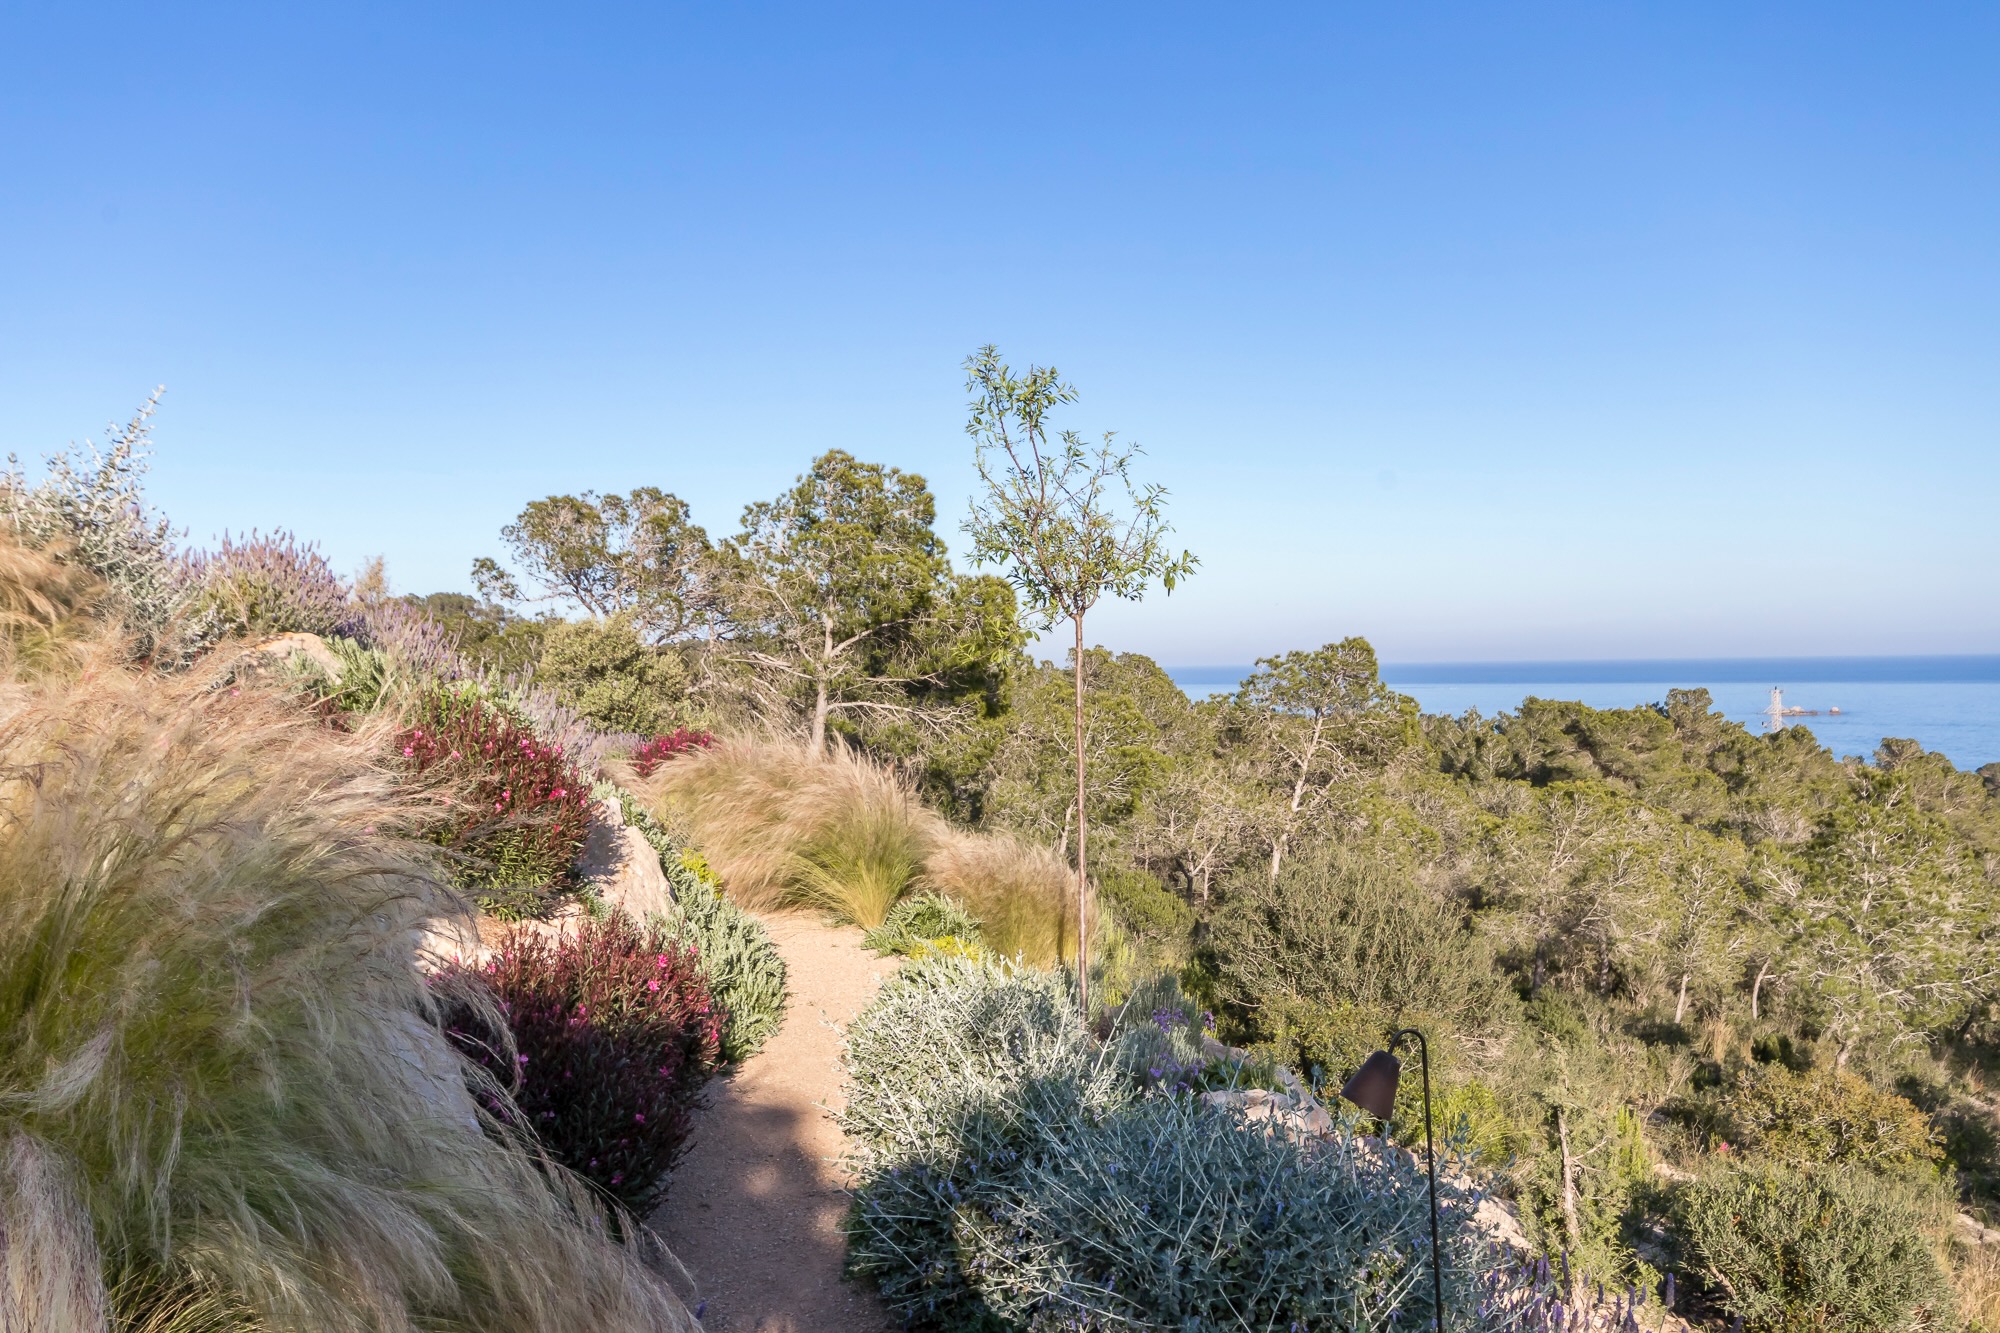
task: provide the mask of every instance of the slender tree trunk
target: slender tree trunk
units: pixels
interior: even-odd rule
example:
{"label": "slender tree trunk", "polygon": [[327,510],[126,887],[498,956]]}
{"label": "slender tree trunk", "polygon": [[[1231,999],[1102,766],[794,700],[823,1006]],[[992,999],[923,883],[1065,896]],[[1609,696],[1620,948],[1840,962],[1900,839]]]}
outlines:
{"label": "slender tree trunk", "polygon": [[1086,867],[1087,817],[1085,804],[1086,784],[1084,688],[1084,616],[1079,612],[1074,619],[1075,634],[1074,669],[1074,731],[1076,771],[1076,824],[1077,956],[1079,1005],[1087,1023],[1089,1016],[1088,885]]}
{"label": "slender tree trunk", "polygon": [[1769,972],[1770,966],[1769,960],[1762,961],[1753,983],[1752,1002],[1752,1015],[1753,1021],[1760,1017],[1760,1000],[1761,988]]}
{"label": "slender tree trunk", "polygon": [[1274,839],[1269,870],[1270,883],[1275,884],[1291,827],[1301,807],[1311,765],[1322,736],[1325,720],[1323,715],[1315,715],[1313,733],[1292,792],[1287,819]]}
{"label": "slender tree trunk", "polygon": [[1581,1232],[1577,1203],[1577,1162],[1571,1151],[1567,1128],[1565,1108],[1559,1103],[1555,1108],[1555,1115],[1560,1157],[1561,1185],[1561,1209],[1570,1251],[1574,1255],[1581,1250]]}
{"label": "slender tree trunk", "polygon": [[1681,1024],[1686,1009],[1689,983],[1690,978],[1688,972],[1684,970],[1681,974],[1676,1008],[1673,1022],[1677,1026]]}
{"label": "slender tree trunk", "polygon": [[827,720],[829,712],[829,700],[825,672],[830,669],[833,653],[832,606],[827,606],[821,611],[824,642],[823,654],[815,682],[815,704],[812,723],[811,744],[815,754],[823,754],[826,746]]}

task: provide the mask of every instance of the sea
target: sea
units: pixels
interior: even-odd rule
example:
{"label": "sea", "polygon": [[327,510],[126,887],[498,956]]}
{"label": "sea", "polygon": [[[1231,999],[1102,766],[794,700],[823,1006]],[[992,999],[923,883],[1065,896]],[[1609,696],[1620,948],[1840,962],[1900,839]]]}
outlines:
{"label": "sea", "polygon": [[[1386,684],[1417,699],[1425,713],[1461,714],[1472,708],[1487,716],[1517,709],[1525,698],[1578,701],[1597,708],[1621,708],[1663,701],[1671,688],[1707,688],[1722,714],[1759,732],[1764,729],[1773,687],[1781,690],[1784,708],[1806,710],[1784,721],[1805,728],[1837,756],[1870,756],[1884,737],[1910,738],[1967,771],[2000,760],[2000,655],[1686,659],[1465,663],[1387,663],[1381,669]],[[1191,698],[1233,691],[1253,669],[1247,665],[1167,667],[1167,672]]]}

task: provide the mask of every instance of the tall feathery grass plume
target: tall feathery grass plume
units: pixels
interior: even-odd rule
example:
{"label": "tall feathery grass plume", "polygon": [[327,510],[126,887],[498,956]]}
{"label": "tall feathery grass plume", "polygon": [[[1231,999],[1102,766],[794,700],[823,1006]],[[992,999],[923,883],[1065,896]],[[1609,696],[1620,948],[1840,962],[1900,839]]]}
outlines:
{"label": "tall feathery grass plume", "polygon": [[69,559],[67,545],[59,542],[38,550],[21,545],[8,536],[0,535],[0,664],[8,674],[35,674],[73,668],[90,652],[103,632],[99,616],[108,592],[103,582]]}
{"label": "tall feathery grass plume", "polygon": [[685,827],[735,901],[751,909],[817,908],[866,928],[878,927],[901,896],[916,888],[931,888],[957,899],[983,923],[982,938],[999,953],[1039,964],[1074,955],[1073,934],[1063,915],[1070,881],[1053,854],[1006,837],[957,830],[923,804],[906,780],[882,764],[846,749],[817,754],[811,747],[787,741],[728,739],[662,764],[646,784],[657,816]]}
{"label": "tall feathery grass plume", "polygon": [[126,1329],[188,1327],[382,1333],[428,1330],[685,1330],[695,1325],[640,1251],[616,1244],[587,1190],[478,1110],[477,1073],[444,1042],[414,944],[426,921],[462,910],[439,884],[425,848],[408,838],[413,803],[377,761],[382,739],[371,727],[347,736],[321,726],[284,696],[201,674],[165,681],[95,664],[76,678],[0,685],[0,1226],[0,1328]]}

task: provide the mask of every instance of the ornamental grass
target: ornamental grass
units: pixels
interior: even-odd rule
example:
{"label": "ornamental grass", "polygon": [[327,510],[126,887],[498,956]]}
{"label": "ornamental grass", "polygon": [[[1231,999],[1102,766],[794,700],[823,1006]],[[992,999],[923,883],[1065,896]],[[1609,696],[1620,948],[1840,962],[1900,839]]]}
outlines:
{"label": "ornamental grass", "polygon": [[1038,965],[1074,955],[1070,881],[1054,854],[1007,838],[957,830],[923,804],[905,780],[881,764],[845,749],[821,754],[796,743],[731,739],[688,751],[659,767],[650,783],[656,814],[685,826],[734,899],[750,909],[815,908],[869,930],[881,926],[896,903],[914,890],[928,889],[956,899],[981,921],[981,940],[998,954]]}
{"label": "ornamental grass", "polygon": [[466,1093],[482,1076],[445,1041],[416,957],[415,935],[427,920],[463,910],[438,878],[433,851],[410,836],[417,812],[380,761],[386,735],[326,729],[288,699],[198,673],[167,682],[118,669],[109,652],[80,662],[74,678],[0,684],[0,1328],[50,1329],[493,1330],[684,1330],[694,1325],[636,1245],[618,1244],[590,1191]]}

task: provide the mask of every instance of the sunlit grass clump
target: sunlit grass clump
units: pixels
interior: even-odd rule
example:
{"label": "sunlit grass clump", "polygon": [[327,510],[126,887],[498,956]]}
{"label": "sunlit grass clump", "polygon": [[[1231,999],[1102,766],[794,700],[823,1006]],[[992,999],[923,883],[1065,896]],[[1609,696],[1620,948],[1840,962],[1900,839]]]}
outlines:
{"label": "sunlit grass clump", "polygon": [[951,897],[979,920],[981,943],[998,955],[1049,964],[1074,953],[1073,893],[1068,872],[1052,852],[1004,837],[960,831],[926,808],[904,780],[884,766],[844,750],[822,755],[794,743],[726,739],[663,764],[651,781],[662,815],[683,821],[734,899],[752,909],[812,908],[872,930],[882,925],[897,902],[913,891],[929,890]]}
{"label": "sunlit grass clump", "polygon": [[196,678],[169,683],[110,666],[108,656],[32,684],[0,684],[0,1248],[0,1327],[75,1330],[147,1328],[366,1330],[687,1329],[692,1322],[635,1251],[612,1242],[585,1189],[481,1112],[466,1088],[472,1069],[439,1035],[412,941],[425,919],[456,910],[422,846],[406,838],[411,807],[376,761],[384,736],[334,732],[279,696]]}

